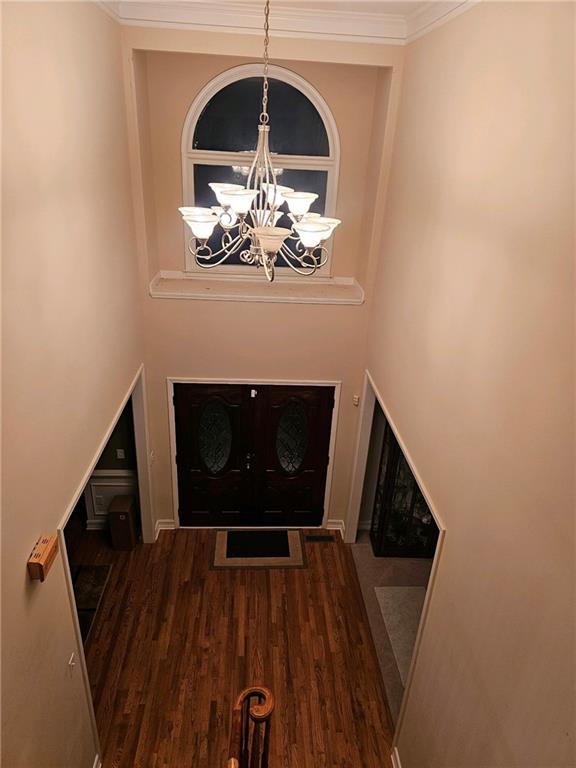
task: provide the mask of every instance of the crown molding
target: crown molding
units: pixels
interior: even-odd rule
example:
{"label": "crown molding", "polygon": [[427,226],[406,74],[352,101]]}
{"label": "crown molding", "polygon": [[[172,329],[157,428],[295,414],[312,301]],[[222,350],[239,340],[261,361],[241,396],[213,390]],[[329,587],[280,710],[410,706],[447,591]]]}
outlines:
{"label": "crown molding", "polygon": [[94,0],[95,4],[101,8],[108,16],[112,18],[118,22],[121,22],[120,12],[118,7],[119,3],[114,0]]}
{"label": "crown molding", "polygon": [[421,37],[458,16],[478,4],[482,0],[461,0],[447,1],[437,0],[439,1],[429,2],[406,17],[406,37],[405,42],[409,43]]}
{"label": "crown molding", "polygon": [[[477,4],[481,0],[430,0],[425,5],[407,15],[363,10],[343,10],[328,7],[318,8],[280,6],[274,9],[270,35],[278,37],[299,37],[352,42],[401,45],[418,38]],[[262,34],[262,4],[253,0],[223,0],[219,3],[212,0],[96,0],[103,10],[123,25],[233,33]]]}
{"label": "crown molding", "polygon": [[[118,0],[105,3],[122,25],[188,29],[234,33],[262,34],[262,12],[261,3],[241,2],[208,2],[201,0],[190,2],[149,2],[145,0]],[[327,9],[295,8],[276,8],[271,23],[271,35],[279,37],[300,37],[360,42],[373,42],[383,44],[403,44],[406,36],[406,21],[403,15],[368,13],[349,11],[344,12]]]}

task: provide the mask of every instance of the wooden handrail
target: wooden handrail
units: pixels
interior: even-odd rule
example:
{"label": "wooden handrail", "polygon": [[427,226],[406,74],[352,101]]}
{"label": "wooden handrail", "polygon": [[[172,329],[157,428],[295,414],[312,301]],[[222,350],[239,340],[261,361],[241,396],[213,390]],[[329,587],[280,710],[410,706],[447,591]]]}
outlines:
{"label": "wooden handrail", "polygon": [[268,768],[269,745],[270,735],[270,721],[274,708],[274,696],[268,688],[261,686],[254,686],[245,689],[238,696],[232,711],[228,761],[227,768]]}

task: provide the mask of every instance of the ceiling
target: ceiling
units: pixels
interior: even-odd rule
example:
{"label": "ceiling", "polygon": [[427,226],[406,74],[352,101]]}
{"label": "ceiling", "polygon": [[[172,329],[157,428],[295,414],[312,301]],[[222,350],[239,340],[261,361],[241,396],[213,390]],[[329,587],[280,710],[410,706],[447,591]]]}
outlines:
{"label": "ceiling", "polygon": [[[476,4],[478,0],[271,0],[270,24],[272,36],[298,36],[327,39],[402,45]],[[264,0],[103,0],[102,4],[123,24],[131,25],[258,33],[262,30]]]}
{"label": "ceiling", "polygon": [[[310,0],[271,0],[272,11],[279,8],[306,8],[341,11],[348,12],[386,14],[394,14],[407,15],[427,4],[427,0],[416,1],[412,0],[388,2],[380,0]],[[262,7],[262,3],[256,0],[251,4]]]}

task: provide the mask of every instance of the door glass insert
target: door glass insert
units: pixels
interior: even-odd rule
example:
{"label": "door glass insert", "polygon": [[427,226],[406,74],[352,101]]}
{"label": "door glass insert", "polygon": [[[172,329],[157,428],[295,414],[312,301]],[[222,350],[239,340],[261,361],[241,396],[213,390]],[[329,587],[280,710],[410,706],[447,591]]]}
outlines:
{"label": "door glass insert", "polygon": [[276,439],[276,446],[278,461],[283,470],[289,474],[295,474],[300,468],[304,461],[308,444],[308,421],[305,409],[301,401],[291,401],[285,408],[279,420]]}
{"label": "door glass insert", "polygon": [[212,400],[203,407],[199,420],[198,429],[198,448],[201,461],[210,473],[216,474],[224,470],[229,460],[232,448],[232,426],[228,412],[221,400]]}

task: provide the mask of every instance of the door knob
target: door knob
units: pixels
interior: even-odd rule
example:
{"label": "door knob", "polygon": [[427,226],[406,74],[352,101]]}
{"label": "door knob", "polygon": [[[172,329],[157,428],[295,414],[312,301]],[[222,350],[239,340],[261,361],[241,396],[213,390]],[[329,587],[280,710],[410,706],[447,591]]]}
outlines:
{"label": "door knob", "polygon": [[249,470],[250,470],[251,466],[251,461],[254,456],[252,453],[247,453],[246,456],[246,469]]}

